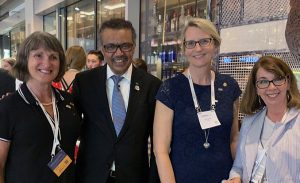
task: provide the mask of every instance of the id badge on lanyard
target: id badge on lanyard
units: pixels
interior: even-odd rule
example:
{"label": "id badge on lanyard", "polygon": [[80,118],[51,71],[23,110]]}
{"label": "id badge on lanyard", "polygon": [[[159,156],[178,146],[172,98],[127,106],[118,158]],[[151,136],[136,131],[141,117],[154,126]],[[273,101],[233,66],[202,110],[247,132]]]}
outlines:
{"label": "id badge on lanyard", "polygon": [[47,164],[50,169],[59,177],[67,168],[72,162],[72,159],[60,148],[59,135],[59,112],[56,103],[56,99],[55,99],[53,91],[52,92],[52,109],[54,114],[54,118],[51,117],[46,110],[42,104],[34,94],[32,91],[30,91],[38,103],[47,119],[48,122],[52,129],[54,137],[53,140],[52,148],[51,153],[51,159],[49,163]]}
{"label": "id badge on lanyard", "polygon": [[193,100],[195,108],[197,111],[197,115],[200,125],[203,130],[221,125],[221,124],[218,119],[215,110],[215,105],[216,101],[215,99],[214,80],[214,73],[215,72],[211,71],[211,110],[207,111],[201,111],[199,103],[197,99],[197,98],[190,73],[188,69],[188,78],[192,95]]}
{"label": "id badge on lanyard", "polygon": [[221,123],[219,121],[215,112],[215,110],[208,110],[210,111],[198,112],[197,114],[201,127],[203,130],[214,127],[221,125]]}

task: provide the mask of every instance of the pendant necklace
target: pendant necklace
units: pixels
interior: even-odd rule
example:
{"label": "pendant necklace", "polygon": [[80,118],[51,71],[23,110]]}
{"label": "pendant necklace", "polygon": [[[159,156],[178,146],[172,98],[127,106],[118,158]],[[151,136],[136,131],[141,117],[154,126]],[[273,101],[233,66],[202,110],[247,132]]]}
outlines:
{"label": "pendant necklace", "polygon": [[[201,110],[199,102],[197,99],[197,98],[193,84],[192,78],[190,73],[188,69],[187,71],[187,79],[188,77],[190,87],[193,100],[194,105],[197,113],[201,112]],[[215,75],[213,71],[211,71],[211,106],[211,110],[215,111],[215,105],[216,101],[215,98],[214,85]],[[210,130],[211,127],[207,127],[209,128],[202,128],[202,130],[204,131],[205,139],[205,143],[204,141],[203,146],[206,150],[207,149],[210,147],[210,143],[208,141]],[[198,115],[198,119],[199,121],[201,126],[201,123]]]}
{"label": "pendant necklace", "polygon": [[209,144],[208,140],[210,129],[206,130],[204,130],[205,136],[205,143],[204,141],[203,146],[206,150],[207,149],[210,147],[210,142]]}

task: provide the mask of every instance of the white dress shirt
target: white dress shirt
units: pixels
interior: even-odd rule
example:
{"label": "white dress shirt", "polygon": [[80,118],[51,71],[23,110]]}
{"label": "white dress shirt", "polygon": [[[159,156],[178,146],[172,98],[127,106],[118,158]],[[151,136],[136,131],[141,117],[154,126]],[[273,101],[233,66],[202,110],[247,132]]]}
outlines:
{"label": "white dress shirt", "polygon": [[[122,75],[124,78],[119,82],[120,88],[124,102],[126,110],[127,112],[128,103],[129,99],[130,87],[132,71],[132,64],[131,64],[127,71],[127,72]],[[110,68],[108,64],[107,67],[107,75],[106,88],[107,94],[110,110],[112,113],[112,95],[114,86],[114,82],[111,76],[115,75]]]}
{"label": "white dress shirt", "polygon": [[[130,91],[130,87],[132,71],[132,64],[131,64],[127,71],[121,76],[125,77],[119,82],[119,86],[124,102],[126,111],[127,111],[129,98]],[[111,115],[112,117],[112,95],[114,86],[114,82],[111,76],[115,75],[110,68],[108,64],[107,66],[107,74],[106,89]],[[113,171],[115,171],[115,164],[114,161],[110,169]]]}

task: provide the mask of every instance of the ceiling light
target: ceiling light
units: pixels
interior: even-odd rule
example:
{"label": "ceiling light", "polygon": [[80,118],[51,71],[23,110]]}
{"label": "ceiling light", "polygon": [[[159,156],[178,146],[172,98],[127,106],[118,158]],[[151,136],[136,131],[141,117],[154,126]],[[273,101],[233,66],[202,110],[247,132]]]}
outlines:
{"label": "ceiling light", "polygon": [[87,12],[85,11],[80,11],[80,14],[89,16],[94,15],[95,15],[94,11]]}
{"label": "ceiling light", "polygon": [[104,5],[104,8],[109,10],[113,10],[119,8],[125,7],[125,3],[116,3],[118,4],[110,5]]}
{"label": "ceiling light", "polygon": [[77,11],[81,10],[77,7],[73,8]]}

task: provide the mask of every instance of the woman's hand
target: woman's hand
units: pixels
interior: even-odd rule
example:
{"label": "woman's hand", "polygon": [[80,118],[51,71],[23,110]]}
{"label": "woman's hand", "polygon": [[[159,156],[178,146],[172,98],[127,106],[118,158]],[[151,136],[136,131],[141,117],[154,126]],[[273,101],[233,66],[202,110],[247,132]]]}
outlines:
{"label": "woman's hand", "polygon": [[241,183],[241,181],[240,177],[237,177],[233,178],[229,180],[224,180],[220,183]]}

